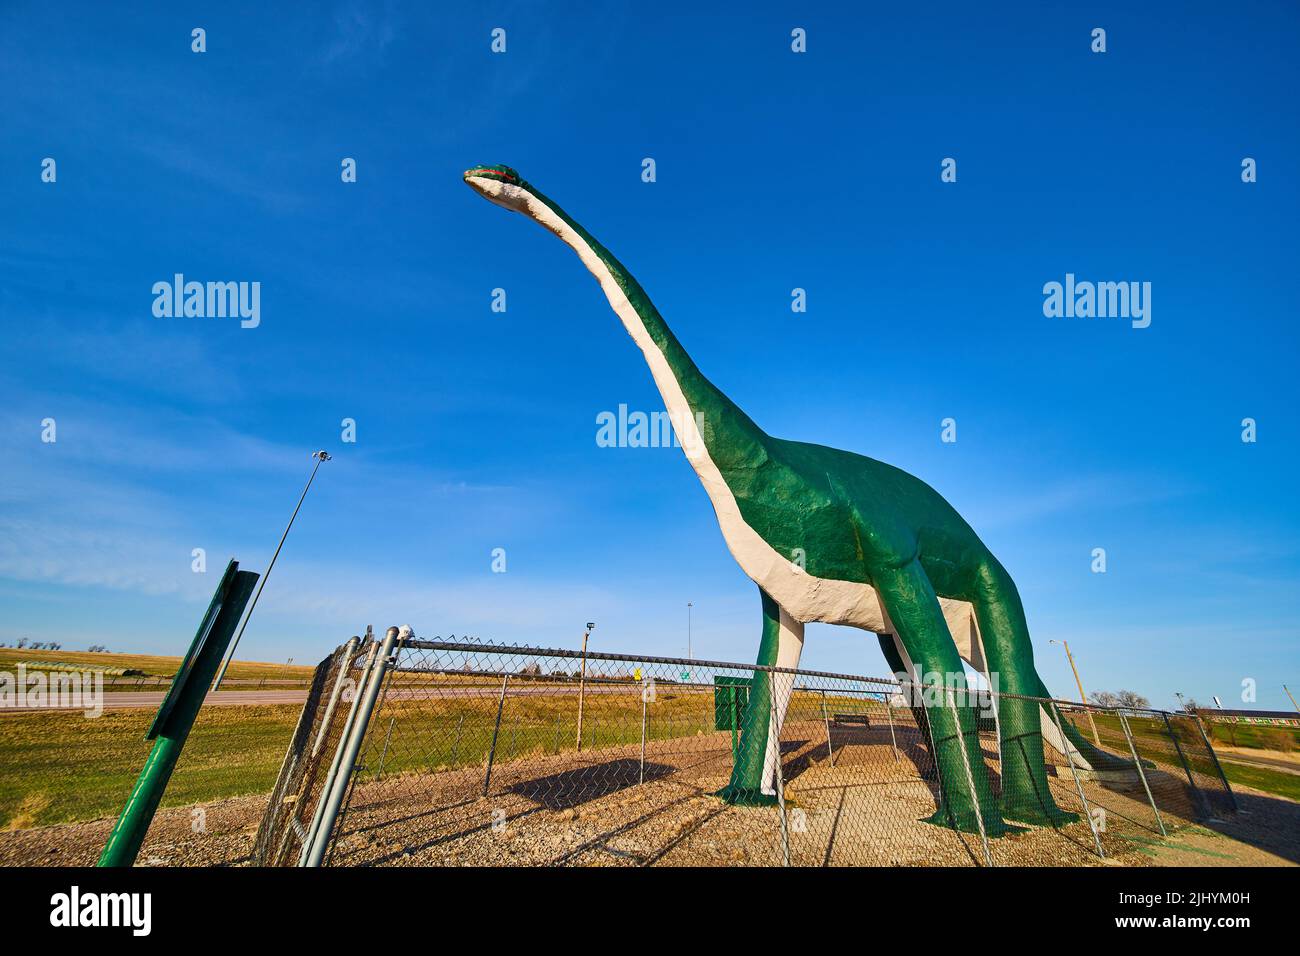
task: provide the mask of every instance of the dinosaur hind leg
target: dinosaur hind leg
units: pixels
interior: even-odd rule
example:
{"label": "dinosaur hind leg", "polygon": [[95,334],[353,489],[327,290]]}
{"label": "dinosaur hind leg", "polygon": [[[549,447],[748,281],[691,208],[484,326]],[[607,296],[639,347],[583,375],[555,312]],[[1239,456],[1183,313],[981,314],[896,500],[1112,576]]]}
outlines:
{"label": "dinosaur hind leg", "polygon": [[[716,794],[730,803],[746,805],[768,805],[776,802],[776,762],[779,758],[780,731],[793,687],[794,675],[755,670],[741,718],[739,741],[730,783]],[[768,595],[760,589],[763,614],[763,631],[757,663],[762,666],[797,668],[803,644],[804,626],[789,615]]]}
{"label": "dinosaur hind leg", "polygon": [[[954,694],[952,708],[947,705],[945,692],[926,691],[922,696],[939,776],[943,805],[932,821],[974,833],[981,822],[988,837],[1000,836],[1007,832],[994,800],[978,738],[975,715],[962,694]],[[932,585],[916,559],[901,568],[878,573],[873,581],[895,630],[923,685],[934,684],[936,676],[944,686],[964,687],[965,674]]]}
{"label": "dinosaur hind leg", "polygon": [[[1002,813],[1007,819],[1031,824],[1055,825],[1074,820],[1078,817],[1057,807],[1050,792],[1045,768],[1040,707],[1036,701],[1000,696],[998,706],[1002,761]],[[1009,574],[991,558],[981,570],[974,608],[990,673],[996,676],[998,692],[1015,695],[1038,696],[1043,687],[1034,667],[1033,654],[1021,601]]]}

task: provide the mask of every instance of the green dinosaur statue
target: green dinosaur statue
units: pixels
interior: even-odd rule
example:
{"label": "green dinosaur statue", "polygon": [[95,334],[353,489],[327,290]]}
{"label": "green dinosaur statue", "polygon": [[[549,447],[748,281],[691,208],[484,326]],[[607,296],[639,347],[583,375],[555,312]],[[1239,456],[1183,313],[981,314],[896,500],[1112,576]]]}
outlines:
{"label": "green dinosaur statue", "polygon": [[[761,592],[763,622],[758,664],[794,669],[798,665],[806,622],[844,623],[877,633],[892,665],[916,684],[941,682],[961,687],[961,657],[998,679],[1001,693],[1050,698],[1037,673],[1021,601],[1011,577],[962,517],[931,486],[895,467],[852,452],[770,437],[700,372],[636,280],[612,254],[557,205],[507,166],[487,165],[465,171],[465,182],[488,200],[533,219],[568,244],[596,278],[614,310],[644,355],[684,450],[710,498],[730,552]],[[1003,762],[1001,802],[995,802],[975,730],[975,714],[969,706],[944,707],[941,693],[924,704],[944,797],[934,820],[972,831],[976,800],[988,835],[1007,833],[1006,820],[1049,825],[1076,818],[1054,805],[1044,769],[1043,739],[1096,762],[1108,758],[1069,727],[1070,742],[1061,744],[1052,715],[1036,701],[1001,696],[997,713]],[[755,672],[769,677],[754,681],[742,718],[740,755],[721,797],[736,804],[772,802],[780,732],[794,677],[780,672]],[[967,782],[966,765],[971,766],[975,792]]]}

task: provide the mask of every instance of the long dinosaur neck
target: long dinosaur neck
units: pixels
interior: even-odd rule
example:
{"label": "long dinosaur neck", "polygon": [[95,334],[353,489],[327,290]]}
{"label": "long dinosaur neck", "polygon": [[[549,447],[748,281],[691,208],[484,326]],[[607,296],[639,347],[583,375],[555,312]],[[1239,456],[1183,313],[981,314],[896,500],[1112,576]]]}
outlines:
{"label": "long dinosaur neck", "polygon": [[726,474],[737,466],[751,465],[768,437],[741,409],[703,375],[667,325],[641,286],[616,257],[556,204],[530,186],[527,190],[540,202],[528,204],[528,214],[571,246],[598,280],[611,305],[644,355],[689,457],[695,460],[683,429],[690,431],[690,423],[678,421],[682,411],[678,394],[685,399],[688,415],[695,423],[710,458]]}

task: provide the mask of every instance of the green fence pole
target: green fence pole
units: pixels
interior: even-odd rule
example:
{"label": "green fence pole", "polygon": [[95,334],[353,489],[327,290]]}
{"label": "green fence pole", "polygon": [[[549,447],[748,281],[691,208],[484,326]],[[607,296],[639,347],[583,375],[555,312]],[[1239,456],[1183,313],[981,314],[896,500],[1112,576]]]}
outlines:
{"label": "green fence pole", "polygon": [[97,863],[99,867],[121,867],[133,865],[202,703],[258,578],[256,573],[238,570],[238,563],[232,559],[228,565],[199,628],[146,737],[156,741]]}
{"label": "green fence pole", "polygon": [[738,691],[734,684],[730,690],[731,702],[729,710],[733,769],[738,761],[738,738],[739,716]]}

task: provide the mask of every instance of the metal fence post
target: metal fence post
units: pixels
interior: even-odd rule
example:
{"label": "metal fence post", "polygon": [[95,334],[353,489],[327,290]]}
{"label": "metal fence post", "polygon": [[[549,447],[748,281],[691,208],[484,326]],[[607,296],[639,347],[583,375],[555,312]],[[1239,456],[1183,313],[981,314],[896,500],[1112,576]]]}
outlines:
{"label": "metal fence post", "polygon": [[590,627],[583,636],[583,652],[580,665],[579,688],[577,715],[576,744],[576,750],[581,753],[582,747],[583,721],[584,713],[585,691],[586,658],[587,646],[590,633]]}
{"label": "metal fence post", "polygon": [[774,673],[768,672],[769,682],[772,690],[771,699],[771,725],[777,732],[775,755],[776,790],[778,803],[779,823],[782,851],[783,865],[788,868],[791,864],[789,832],[784,791],[784,782],[780,743],[780,726],[777,720],[776,693],[777,689]]}
{"label": "metal fence post", "polygon": [[896,739],[895,728],[893,718],[893,710],[886,693],[884,701],[887,711],[891,736],[891,741],[895,762],[899,761],[900,757]]}
{"label": "metal fence post", "polygon": [[1233,811],[1238,813],[1239,809],[1237,801],[1210,741],[1198,716],[1195,721],[1205,744],[1208,753],[1223,784],[1231,802]]}
{"label": "metal fence post", "polygon": [[835,757],[832,745],[830,725],[828,716],[825,690],[823,689],[821,693],[822,699],[822,708],[827,740],[827,747],[830,766],[834,768],[834,759]]}
{"label": "metal fence post", "polygon": [[1122,729],[1123,729],[1136,765],[1142,784],[1153,810],[1158,827],[1162,836],[1168,835],[1161,816],[1151,791],[1142,765],[1142,761],[1139,755],[1126,718],[1122,712],[1116,710]]}
{"label": "metal fence post", "polygon": [[327,707],[320,726],[312,751],[313,758],[317,755],[322,745],[338,701],[350,667],[354,653],[360,640],[359,636],[353,636],[345,645],[340,667],[336,675]]}
{"label": "metal fence post", "polygon": [[640,760],[639,783],[643,785],[644,779],[646,744],[647,716],[647,710],[648,706],[645,688],[643,684],[641,693],[642,701],[641,738],[640,745]]}
{"label": "metal fence post", "polygon": [[1072,756],[1072,744],[1064,733],[1058,706],[1053,702],[1049,702],[1048,707],[1052,712],[1065,753],[1074,781],[1077,793],[1079,797],[1093,837],[1099,858],[1105,859],[1104,851],[1081,784]]}
{"label": "metal fence post", "polygon": [[495,753],[502,717],[504,703],[509,677],[507,672],[503,677],[493,733],[486,768],[483,794],[484,798],[489,794],[491,776],[495,757]]}
{"label": "metal fence post", "polygon": [[[350,707],[342,728],[320,796],[300,848],[299,865],[305,865],[325,810],[325,805],[334,785],[348,739],[370,674],[374,666],[379,644],[370,642],[365,662],[352,699]],[[344,672],[350,669],[352,660],[347,658],[343,663]]]}
{"label": "metal fence post", "polygon": [[[955,704],[952,688],[945,686],[945,701],[954,721],[956,740],[969,788],[972,803],[987,865],[991,867],[994,865],[989,846],[970,761],[965,748],[965,737],[961,727]],[[976,725],[976,740],[978,745],[978,725]]]}
{"label": "metal fence post", "polygon": [[739,754],[738,739],[738,732],[740,721],[740,712],[738,698],[738,690],[736,686],[732,685],[729,692],[730,699],[729,718],[731,741],[732,763],[734,767],[738,761]]}
{"label": "metal fence post", "polygon": [[[326,662],[317,666],[317,675],[309,685],[308,695],[300,714],[279,772],[264,819],[258,833],[253,857],[255,865],[266,865],[271,833],[268,829],[268,819],[273,819],[279,812],[287,795],[285,791],[289,782],[293,780],[298,761],[306,751],[306,743],[317,708],[312,708],[311,690],[316,688],[316,681],[328,675],[328,670],[320,675],[320,669]],[[344,648],[341,644],[327,660],[331,666],[337,665],[341,671],[346,659],[342,654]],[[286,827],[280,844],[281,848],[291,828]],[[299,740],[303,741],[301,749],[295,749]],[[268,843],[262,842],[265,833]],[[297,795],[293,798],[296,804]]]}
{"label": "metal fence post", "polygon": [[349,782],[381,688],[386,670],[392,660],[399,633],[398,628],[390,626],[373,666],[352,726],[343,747],[343,757],[331,788],[326,796],[324,812],[313,838],[304,864],[309,867],[319,867],[330,839],[335,821],[345,795],[349,789]]}
{"label": "metal fence post", "polygon": [[[292,741],[279,780],[286,784],[294,780],[300,758],[306,762],[307,768],[297,780],[296,791],[292,796],[282,791],[279,781],[268,809],[268,815],[275,812],[287,801],[292,804],[287,814],[277,843],[272,850],[270,844],[273,833],[267,833],[268,841],[262,855],[254,857],[255,865],[280,866],[291,837],[296,836],[303,842],[309,831],[298,818],[300,807],[298,801],[308,794],[320,768],[314,747],[309,754],[306,741],[300,754],[294,754]],[[339,646],[330,660],[335,669],[335,685],[340,686],[353,660],[358,639],[354,637],[351,641]],[[294,741],[301,729],[309,737],[319,707],[309,712],[311,692],[300,716],[300,730],[295,731]],[[259,831],[258,846],[262,845]],[[265,818],[262,826],[267,826],[268,822]]]}
{"label": "metal fence post", "polygon": [[[384,659],[385,671],[378,678],[381,688],[377,703],[371,709],[372,715],[382,714],[392,682],[390,675],[400,668],[399,661],[400,655],[407,639],[415,636],[409,625],[398,628],[397,640],[390,655]],[[356,765],[354,760],[354,770],[349,774],[350,779],[344,781],[345,797],[334,827],[342,828],[352,800],[360,770],[365,769],[363,765]],[[366,739],[369,730],[362,728],[362,748],[358,759],[364,760],[370,750]],[[328,845],[328,854],[324,859],[323,865],[330,865],[337,845],[331,841]],[[369,626],[366,632],[371,633]]]}
{"label": "metal fence post", "polygon": [[1192,771],[1170,722],[1167,713],[1161,712],[1168,733],[1175,747],[1177,753],[1182,764],[1190,786],[1205,814],[1207,819],[1213,819],[1213,814],[1204,795],[1194,780]]}

